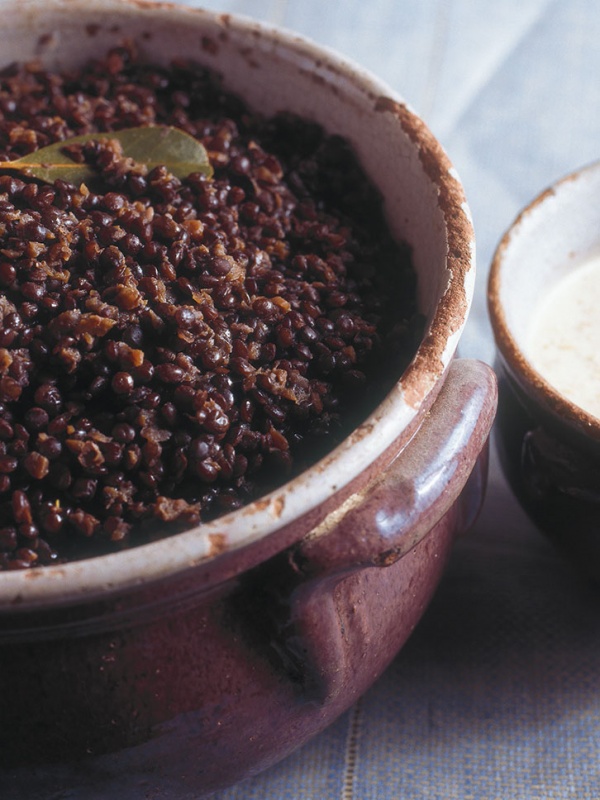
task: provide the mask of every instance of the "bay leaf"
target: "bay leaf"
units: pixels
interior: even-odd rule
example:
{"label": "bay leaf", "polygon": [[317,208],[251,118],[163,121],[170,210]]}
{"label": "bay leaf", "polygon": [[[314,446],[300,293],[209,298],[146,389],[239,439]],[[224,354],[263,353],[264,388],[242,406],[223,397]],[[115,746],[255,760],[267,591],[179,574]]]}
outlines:
{"label": "bay leaf", "polygon": [[157,166],[163,165],[176,177],[183,179],[194,172],[199,172],[210,178],[213,173],[205,147],[192,136],[175,127],[158,125],[134,127],[116,131],[85,134],[54,143],[15,160],[0,162],[0,170],[15,170],[47,183],[52,183],[59,178],[76,186],[92,181],[98,175],[91,165],[76,163],[65,150],[67,146],[102,140],[115,140],[120,143],[123,155],[150,170]]}

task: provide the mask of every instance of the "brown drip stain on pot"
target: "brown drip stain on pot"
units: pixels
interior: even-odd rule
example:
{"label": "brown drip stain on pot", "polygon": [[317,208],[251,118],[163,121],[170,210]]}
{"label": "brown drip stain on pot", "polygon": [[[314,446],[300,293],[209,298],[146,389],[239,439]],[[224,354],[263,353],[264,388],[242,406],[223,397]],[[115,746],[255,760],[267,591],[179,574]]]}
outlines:
{"label": "brown drip stain on pot", "polygon": [[442,357],[447,334],[459,330],[468,312],[468,303],[464,285],[465,275],[473,268],[469,246],[474,238],[472,225],[462,208],[466,202],[465,194],[457,179],[450,172],[452,166],[439,142],[435,139],[423,121],[411,113],[406,105],[387,96],[380,96],[375,100],[374,111],[391,113],[398,118],[405,133],[417,147],[419,159],[427,175],[438,189],[438,204],[446,222],[448,238],[447,253],[448,286],[438,305],[428,334],[421,344],[413,362],[406,371],[403,381],[406,402],[416,408],[424,394],[429,390],[432,379],[427,373],[432,375],[441,374],[444,369]]}
{"label": "brown drip stain on pot", "polygon": [[222,553],[227,550],[227,540],[225,535],[221,533],[209,533],[210,548],[209,557],[214,557]]}
{"label": "brown drip stain on pot", "polygon": [[255,51],[253,47],[241,47],[237,50],[245,60],[249,68],[254,69],[259,69],[260,65],[253,56]]}
{"label": "brown drip stain on pot", "polygon": [[202,36],[200,40],[201,42],[201,49],[206,52],[210,55],[217,55],[219,51],[219,46],[215,39],[211,37],[207,36]]}
{"label": "brown drip stain on pot", "polygon": [[41,35],[38,39],[36,47],[36,52],[40,53],[51,47],[58,42],[58,35],[55,33],[47,33]]}
{"label": "brown drip stain on pot", "polygon": [[274,516],[278,518],[282,515],[285,507],[285,498],[282,494],[273,500],[272,507]]}

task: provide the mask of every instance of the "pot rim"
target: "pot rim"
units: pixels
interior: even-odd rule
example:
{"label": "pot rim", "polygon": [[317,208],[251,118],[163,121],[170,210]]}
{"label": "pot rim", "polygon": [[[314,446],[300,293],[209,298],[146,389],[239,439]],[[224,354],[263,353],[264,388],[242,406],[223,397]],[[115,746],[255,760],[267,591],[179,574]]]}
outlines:
{"label": "pot rim", "polygon": [[[374,112],[394,114],[401,130],[416,147],[423,171],[435,186],[447,241],[445,269],[448,282],[412,362],[382,402],[343,442],[312,467],[279,488],[240,509],[189,530],[161,540],[116,553],[37,569],[0,573],[0,607],[32,608],[54,601],[61,603],[94,597],[110,591],[136,588],[205,564],[221,554],[258,542],[316,507],[353,480],[394,442],[420,413],[424,413],[432,403],[451,360],[468,315],[474,291],[475,271],[474,229],[462,185],[446,153],[424,123],[387,84],[347,58],[296,33],[239,15],[217,13],[179,5],[135,0],[46,0],[42,8],[72,15],[76,11],[108,12],[116,25],[116,16],[149,15],[163,19],[165,25],[176,18],[198,28],[207,23],[254,40],[276,41],[277,52],[284,50],[306,70],[306,63],[318,68],[319,75],[343,76],[354,89],[374,102]],[[39,5],[38,0],[10,0],[27,17]]]}
{"label": "pot rim", "polygon": [[488,280],[488,310],[497,348],[509,373],[525,394],[531,396],[538,405],[554,418],[583,432],[586,437],[600,441],[600,420],[565,397],[534,367],[518,343],[508,322],[501,296],[503,267],[510,247],[521,235],[527,235],[526,223],[543,215],[547,204],[553,202],[574,183],[600,175],[600,159],[565,175],[542,191],[526,206],[522,209],[501,238],[493,257]]}

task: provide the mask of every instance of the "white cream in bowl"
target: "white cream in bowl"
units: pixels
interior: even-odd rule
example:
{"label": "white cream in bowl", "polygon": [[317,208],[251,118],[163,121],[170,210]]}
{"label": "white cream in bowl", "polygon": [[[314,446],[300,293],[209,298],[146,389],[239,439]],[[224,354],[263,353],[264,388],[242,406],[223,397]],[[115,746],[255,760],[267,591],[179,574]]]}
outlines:
{"label": "white cream in bowl", "polygon": [[533,310],[526,350],[532,365],[557,391],[588,413],[600,419],[600,255],[586,261],[563,277],[545,293]]}

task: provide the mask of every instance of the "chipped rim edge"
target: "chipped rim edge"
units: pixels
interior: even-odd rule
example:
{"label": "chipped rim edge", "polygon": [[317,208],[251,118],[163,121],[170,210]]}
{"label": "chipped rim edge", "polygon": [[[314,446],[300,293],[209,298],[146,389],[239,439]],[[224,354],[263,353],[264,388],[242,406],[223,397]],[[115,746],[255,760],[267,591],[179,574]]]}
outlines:
{"label": "chipped rim edge", "polygon": [[[201,19],[238,34],[277,39],[278,49],[284,48],[294,56],[318,62],[320,73],[343,75],[358,83],[360,93],[380,99],[379,112],[395,114],[403,131],[416,146],[423,170],[438,190],[438,200],[447,235],[446,275],[449,280],[418,350],[404,374],[374,411],[338,446],[315,465],[281,487],[238,510],[171,537],[120,552],[33,570],[0,573],[0,608],[34,609],[53,601],[66,604],[93,599],[100,595],[141,587],[211,562],[216,556],[258,542],[321,504],[337,491],[350,483],[396,440],[432,398],[454,354],[469,313],[475,286],[475,239],[472,220],[462,184],[445,151],[420,117],[384,82],[348,58],[297,33],[240,15],[143,0],[95,0],[84,4],[97,10],[144,13],[172,18],[174,14],[202,24]],[[73,13],[77,0],[53,0],[50,4],[58,11]],[[24,12],[37,4],[30,0],[22,6]],[[215,556],[213,542],[220,544]]]}
{"label": "chipped rim edge", "polygon": [[544,205],[558,195],[564,187],[596,172],[600,174],[600,160],[584,166],[564,176],[540,192],[530,203],[521,210],[503,235],[494,254],[489,272],[487,299],[489,316],[497,348],[504,364],[510,375],[527,395],[531,395],[545,412],[580,431],[587,437],[600,442],[600,419],[589,413],[557,391],[547,379],[535,369],[514,337],[508,323],[501,298],[502,271],[507,253],[514,240],[519,237],[524,225],[533,214],[542,213]]}

